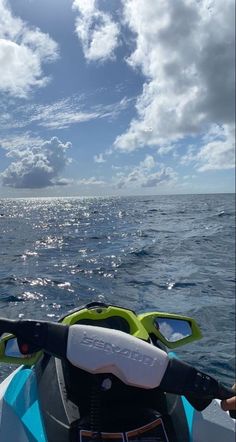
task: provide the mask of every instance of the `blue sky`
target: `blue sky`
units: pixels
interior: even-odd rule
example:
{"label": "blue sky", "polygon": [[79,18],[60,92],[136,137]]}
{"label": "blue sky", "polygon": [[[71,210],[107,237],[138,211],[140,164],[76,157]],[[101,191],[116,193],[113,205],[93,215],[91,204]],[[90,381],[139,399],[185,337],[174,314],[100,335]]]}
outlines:
{"label": "blue sky", "polygon": [[128,0],[16,0],[0,0],[0,197],[43,196],[73,196],[234,192],[235,159],[234,104],[234,6],[233,0]]}

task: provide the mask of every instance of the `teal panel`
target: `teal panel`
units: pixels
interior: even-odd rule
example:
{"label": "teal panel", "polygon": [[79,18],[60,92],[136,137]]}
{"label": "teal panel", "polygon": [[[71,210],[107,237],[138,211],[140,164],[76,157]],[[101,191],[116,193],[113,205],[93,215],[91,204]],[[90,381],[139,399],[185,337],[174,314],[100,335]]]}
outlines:
{"label": "teal panel", "polygon": [[186,416],[189,430],[190,436],[190,442],[192,442],[192,434],[193,424],[194,414],[195,410],[194,409],[188,401],[184,396],[181,396],[181,397],[185,411]]}
{"label": "teal panel", "polygon": [[29,436],[29,442],[47,442],[44,429],[38,400],[36,379],[34,371],[30,369],[22,368],[14,377],[8,387],[4,397],[5,402],[12,408],[15,413],[21,420],[23,425]]}

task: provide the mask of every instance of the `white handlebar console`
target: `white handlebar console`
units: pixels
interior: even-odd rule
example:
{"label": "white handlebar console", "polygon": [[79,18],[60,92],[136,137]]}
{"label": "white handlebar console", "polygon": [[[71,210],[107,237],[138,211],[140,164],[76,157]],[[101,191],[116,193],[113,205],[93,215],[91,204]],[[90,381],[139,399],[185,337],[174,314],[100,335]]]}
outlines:
{"label": "white handlebar console", "polygon": [[159,386],[164,375],[169,361],[168,355],[160,349],[151,345],[148,343],[121,331],[86,325],[74,325],[69,328],[67,347],[67,359],[75,366],[93,374],[104,373],[111,373],[128,385],[146,389],[151,389]]}

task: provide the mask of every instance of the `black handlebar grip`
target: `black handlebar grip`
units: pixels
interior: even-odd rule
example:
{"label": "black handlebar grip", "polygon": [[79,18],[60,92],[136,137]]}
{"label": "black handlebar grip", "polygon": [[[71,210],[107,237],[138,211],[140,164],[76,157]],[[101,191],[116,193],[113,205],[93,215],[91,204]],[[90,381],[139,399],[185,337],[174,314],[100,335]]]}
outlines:
{"label": "black handlebar grip", "polygon": [[[236,410],[231,410],[229,413],[231,417],[231,418],[236,419]],[[235,397],[236,395],[236,384],[234,384],[232,388],[235,392]]]}

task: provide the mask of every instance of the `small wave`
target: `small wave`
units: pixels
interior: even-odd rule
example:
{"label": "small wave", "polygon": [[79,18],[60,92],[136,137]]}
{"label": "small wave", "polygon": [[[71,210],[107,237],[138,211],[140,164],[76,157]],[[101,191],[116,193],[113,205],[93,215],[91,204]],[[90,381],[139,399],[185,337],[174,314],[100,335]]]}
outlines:
{"label": "small wave", "polygon": [[158,209],[152,208],[154,209],[150,209],[145,213],[149,213],[158,212]]}
{"label": "small wave", "polygon": [[219,217],[224,217],[232,215],[234,215],[234,213],[232,212],[226,212],[223,210],[221,211],[216,215]]}
{"label": "small wave", "polygon": [[[77,270],[72,272],[72,274],[79,273],[80,273],[86,276],[86,277],[88,276],[91,278],[95,276],[107,278],[116,278],[116,274],[115,276],[116,270],[112,269],[106,269],[102,267],[97,267],[99,268],[89,269],[77,269]],[[119,265],[115,266],[118,267],[118,266]]]}
{"label": "small wave", "polygon": [[50,284],[51,282],[51,280],[46,278],[39,278],[41,277],[33,279],[27,282],[31,285],[29,286],[46,286]]}
{"label": "small wave", "polygon": [[87,237],[87,240],[109,240],[111,239],[110,235],[104,235],[106,234],[102,235],[103,234],[99,235],[92,235]]}
{"label": "small wave", "polygon": [[150,233],[160,233],[160,230],[155,228],[150,228],[146,230]]}
{"label": "small wave", "polygon": [[26,291],[22,295],[18,296],[18,301],[24,301],[41,300],[43,297],[43,295],[39,293]]}
{"label": "small wave", "polygon": [[69,282],[61,282],[63,283],[59,283],[58,286],[60,288],[65,288],[63,289],[70,288],[71,287],[71,283]]}
{"label": "small wave", "polygon": [[138,257],[147,256],[151,255],[150,254],[150,252],[149,251],[145,249],[143,249],[139,250],[130,252],[130,254]]}
{"label": "small wave", "polygon": [[148,233],[144,232],[145,231],[138,229],[140,230],[137,230],[134,236],[137,236],[143,238],[147,238],[149,237]]}
{"label": "small wave", "polygon": [[134,279],[127,281],[126,283],[130,285],[134,285],[147,286],[157,286],[157,284],[150,280],[145,281],[141,281]]}
{"label": "small wave", "polygon": [[166,284],[166,288],[169,290],[173,289],[174,288],[179,288],[194,287],[198,284],[195,283],[187,282],[169,282]]}
{"label": "small wave", "polygon": [[13,275],[6,277],[0,279],[0,286],[3,285],[16,285],[18,284],[20,279]]}
{"label": "small wave", "polygon": [[[48,304],[52,309],[56,310],[60,310],[62,306],[61,304],[54,302]],[[67,304],[67,305],[71,306],[72,304],[71,303]]]}
{"label": "small wave", "polygon": [[4,303],[17,302],[22,302],[36,300],[41,300],[43,297],[43,295],[39,293],[35,292],[26,291],[20,295],[6,295],[0,296],[0,302]]}
{"label": "small wave", "polygon": [[125,217],[127,214],[128,213],[124,210],[120,210],[118,214],[118,217],[121,218]]}
{"label": "small wave", "polygon": [[147,257],[145,256],[151,257],[155,255],[156,255],[155,250],[155,241],[153,240],[151,245],[150,243],[142,246],[139,247],[141,248],[131,248],[129,255],[133,256],[142,257]]}
{"label": "small wave", "polygon": [[71,283],[67,281],[65,281],[54,279],[45,278],[45,279],[38,278],[39,282],[39,285],[48,285],[52,287],[55,286],[61,289],[62,289],[73,292],[75,290],[71,289]]}
{"label": "small wave", "polygon": [[63,239],[60,235],[60,237],[54,236],[49,236],[47,237],[36,241],[35,245],[36,249],[41,248],[49,249],[53,249],[59,247],[61,247],[63,244]]}
{"label": "small wave", "polygon": [[24,261],[29,257],[34,257],[38,256],[38,253],[36,252],[26,251],[25,253],[20,256]]}
{"label": "small wave", "polygon": [[213,240],[211,237],[203,235],[202,238],[203,241],[208,242],[212,242]]}
{"label": "small wave", "polygon": [[3,303],[16,302],[20,302],[24,300],[20,298],[17,296],[11,295],[7,295],[5,296],[1,296],[0,298],[0,302]]}
{"label": "small wave", "polygon": [[154,199],[144,199],[146,200],[141,200],[140,203],[148,204],[152,202],[156,202],[155,201]]}
{"label": "small wave", "polygon": [[175,282],[175,287],[179,288],[190,287],[194,287],[198,284],[194,283],[188,282],[177,282],[176,284]]}

